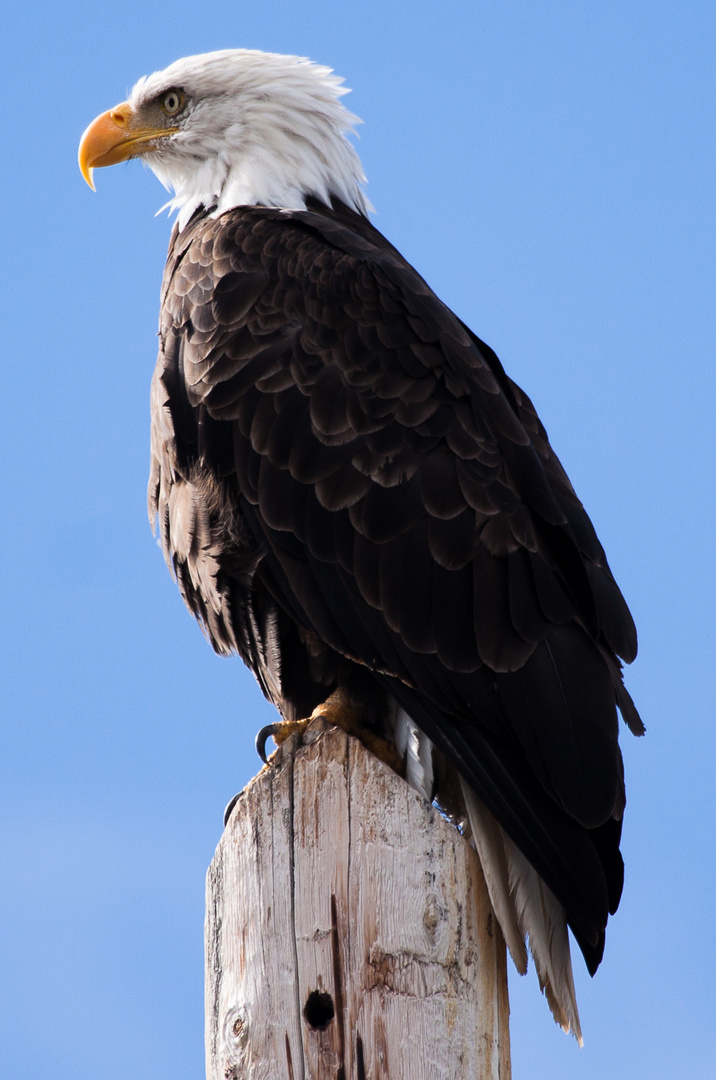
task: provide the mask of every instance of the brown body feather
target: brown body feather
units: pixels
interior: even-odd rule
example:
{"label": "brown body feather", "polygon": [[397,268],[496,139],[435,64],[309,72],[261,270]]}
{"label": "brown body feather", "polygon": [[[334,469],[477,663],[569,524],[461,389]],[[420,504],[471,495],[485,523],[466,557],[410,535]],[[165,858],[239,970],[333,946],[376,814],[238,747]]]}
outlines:
{"label": "brown body feather", "polygon": [[617,728],[617,699],[635,733],[643,729],[622,683],[618,655],[629,662],[637,652],[634,627],[596,536],[527,396],[507,378],[495,354],[463,325],[365,218],[339,205],[332,210],[317,204],[302,212],[242,206],[214,219],[201,210],[172,241],[164,280],[159,359],[154,382],[150,513],[158,516],[163,548],[188,604],[219,652],[237,650],[285,717],[305,716],[339,684],[349,685],[379,713],[381,702],[396,701],[454,765],[562,904],[592,972],[601,959],[606,921],[621,895],[620,822],[625,800]]}

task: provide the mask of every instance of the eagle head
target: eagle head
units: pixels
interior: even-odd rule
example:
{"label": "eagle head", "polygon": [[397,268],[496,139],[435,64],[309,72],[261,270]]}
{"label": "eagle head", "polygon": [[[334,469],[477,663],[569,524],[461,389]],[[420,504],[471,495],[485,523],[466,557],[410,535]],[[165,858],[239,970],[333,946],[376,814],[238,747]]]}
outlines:
{"label": "eagle head", "polygon": [[238,205],[259,205],[302,210],[311,196],[330,206],[333,196],[363,215],[370,208],[361,187],[366,181],[357,153],[346,137],[360,121],[339,100],[348,91],[332,70],[299,57],[237,49],[207,53],[178,60],[165,69],[139,79],[127,100],[97,117],[84,132],[79,149],[80,171],[94,190],[93,169],[137,157],[143,159],[173,196],[167,206],[179,211],[178,223],[180,230],[200,205],[217,215]]}

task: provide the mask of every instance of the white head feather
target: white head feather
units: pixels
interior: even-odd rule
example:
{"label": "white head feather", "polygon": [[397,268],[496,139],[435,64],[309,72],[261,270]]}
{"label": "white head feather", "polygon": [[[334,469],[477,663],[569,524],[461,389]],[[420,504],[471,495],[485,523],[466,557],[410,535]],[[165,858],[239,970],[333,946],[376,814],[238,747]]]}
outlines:
{"label": "white head feather", "polygon": [[178,224],[181,230],[198,206],[215,206],[216,215],[238,205],[259,205],[302,210],[309,195],[329,204],[332,194],[363,215],[371,208],[361,189],[366,180],[358,154],[346,137],[360,121],[341,104],[340,99],[348,91],[330,69],[299,57],[239,49],[212,52],[178,60],[162,71],[139,79],[128,100],[135,113],[171,88],[182,89],[187,103],[177,118],[178,133],[164,139],[144,159],[162,183],[175,194],[166,206],[179,211]]}

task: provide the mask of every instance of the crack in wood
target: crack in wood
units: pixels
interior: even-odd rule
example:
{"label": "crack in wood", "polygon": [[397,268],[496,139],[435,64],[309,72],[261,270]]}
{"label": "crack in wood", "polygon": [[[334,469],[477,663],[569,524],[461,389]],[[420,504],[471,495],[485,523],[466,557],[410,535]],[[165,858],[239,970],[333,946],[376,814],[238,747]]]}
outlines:
{"label": "crack in wood", "polygon": [[294,1073],[288,1031],[285,1034],[285,1045],[288,1076],[288,1080],[294,1080]]}
{"label": "crack in wood", "polygon": [[366,1080],[366,1076],[363,1051],[363,1045],[361,1037],[359,1033],[356,1033],[356,1058],[357,1080]]}
{"label": "crack in wood", "polygon": [[367,959],[362,986],[364,991],[368,992],[379,989],[408,998],[424,999],[434,997],[459,996],[470,983],[461,972],[457,961],[436,962],[411,952],[386,953],[374,947]]}
{"label": "crack in wood", "polygon": [[331,893],[331,942],[333,969],[334,996],[339,1039],[339,1053],[341,1064],[338,1070],[336,1080],[345,1080],[346,1064],[345,1052],[346,1048],[345,1031],[345,1022],[343,980],[338,929],[336,895]]}

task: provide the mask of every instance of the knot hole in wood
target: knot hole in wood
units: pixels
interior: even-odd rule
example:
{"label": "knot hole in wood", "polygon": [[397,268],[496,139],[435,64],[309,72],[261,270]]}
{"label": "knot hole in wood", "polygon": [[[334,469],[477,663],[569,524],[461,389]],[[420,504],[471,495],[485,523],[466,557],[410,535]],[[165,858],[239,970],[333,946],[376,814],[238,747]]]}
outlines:
{"label": "knot hole in wood", "polygon": [[325,1030],[334,1018],[335,1014],[333,999],[329,993],[313,990],[308,997],[303,1012],[304,1017],[309,1027],[315,1030]]}

